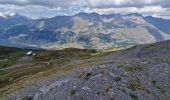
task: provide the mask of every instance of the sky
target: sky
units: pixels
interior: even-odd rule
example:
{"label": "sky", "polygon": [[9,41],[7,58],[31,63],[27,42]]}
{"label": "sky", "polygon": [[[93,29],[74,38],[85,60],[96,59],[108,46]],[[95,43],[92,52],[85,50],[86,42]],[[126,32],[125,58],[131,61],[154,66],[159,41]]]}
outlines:
{"label": "sky", "polygon": [[17,13],[21,14],[22,15],[33,17],[51,17],[59,15],[73,15],[80,12],[85,12],[89,13],[94,12],[101,14],[105,14],[118,13],[122,14],[135,13],[143,14],[145,16],[150,16],[165,18],[170,19],[170,0],[0,0],[0,15],[4,14]]}

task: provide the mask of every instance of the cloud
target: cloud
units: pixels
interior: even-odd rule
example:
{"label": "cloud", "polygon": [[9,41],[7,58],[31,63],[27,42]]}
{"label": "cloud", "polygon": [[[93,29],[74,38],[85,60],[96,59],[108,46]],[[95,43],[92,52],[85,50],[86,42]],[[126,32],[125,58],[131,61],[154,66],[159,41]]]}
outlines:
{"label": "cloud", "polygon": [[142,14],[146,16],[147,15],[152,15],[156,17],[159,17],[157,16],[162,17],[160,16],[168,18],[167,16],[170,16],[170,8],[164,8],[160,6],[145,6],[141,8],[133,7],[124,7],[116,8],[118,7],[114,8],[94,8],[90,9],[88,8],[83,11],[89,13],[96,12],[100,14],[104,14],[117,13],[125,14],[134,13],[138,13]]}
{"label": "cloud", "polygon": [[116,7],[139,7],[150,6],[154,6],[158,5],[164,7],[169,7],[170,5],[169,0],[106,0],[108,1],[102,0],[47,0],[49,1],[45,0],[0,0],[0,4],[9,4],[22,5],[26,6],[24,5],[35,5],[51,7],[68,7],[78,5],[85,5],[89,7],[97,7],[101,8]]}
{"label": "cloud", "polygon": [[164,7],[169,7],[170,5],[169,0],[107,0],[107,2],[103,0],[87,0],[87,1],[89,4],[90,5],[93,7],[103,8],[116,7],[139,7],[150,6],[154,6],[158,5]]}
{"label": "cloud", "polygon": [[128,13],[139,13],[147,15],[151,15],[158,16],[166,17],[170,15],[170,5],[169,0],[106,0],[60,0],[16,0],[0,0],[0,12],[7,12],[11,11],[20,13],[25,15],[46,16],[53,16],[62,14],[63,15],[72,15],[79,12],[95,12],[103,14],[104,13],[119,13],[123,14]]}
{"label": "cloud", "polygon": [[117,13],[144,13],[149,12],[147,13],[151,12],[155,12],[156,13],[164,11],[164,9],[162,7],[158,6],[146,6],[142,8],[131,7],[127,7],[113,8],[98,8],[88,9],[90,8],[85,9],[85,12],[97,12],[101,14]]}
{"label": "cloud", "polygon": [[81,5],[85,3],[87,4],[88,3],[84,0],[65,0],[67,1],[63,0],[47,0],[49,1],[45,0],[0,0],[0,4],[11,4],[21,6],[25,6],[34,5],[43,6],[51,8],[62,7],[70,7],[76,5]]}

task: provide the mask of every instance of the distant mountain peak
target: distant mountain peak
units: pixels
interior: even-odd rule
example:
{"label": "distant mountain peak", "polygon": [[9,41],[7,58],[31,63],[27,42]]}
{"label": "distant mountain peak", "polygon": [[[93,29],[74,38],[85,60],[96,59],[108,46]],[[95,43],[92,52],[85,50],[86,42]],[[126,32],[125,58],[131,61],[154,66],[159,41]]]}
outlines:
{"label": "distant mountain peak", "polygon": [[75,14],[75,16],[85,16],[94,15],[98,16],[101,15],[95,12],[89,13],[84,12],[80,12],[80,13]]}
{"label": "distant mountain peak", "polygon": [[131,14],[127,14],[123,16],[138,16],[142,17],[144,16],[138,13],[129,13]]}

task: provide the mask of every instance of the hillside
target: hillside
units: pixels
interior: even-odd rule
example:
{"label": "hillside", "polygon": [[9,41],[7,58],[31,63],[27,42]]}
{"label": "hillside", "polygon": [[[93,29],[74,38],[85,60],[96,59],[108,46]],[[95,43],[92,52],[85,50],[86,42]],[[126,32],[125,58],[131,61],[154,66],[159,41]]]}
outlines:
{"label": "hillside", "polygon": [[133,48],[130,48],[124,51],[119,51],[115,53],[114,52],[114,56],[121,56],[136,57],[150,57],[159,56],[161,57],[170,55],[169,53],[170,49],[170,41],[169,40],[162,42],[158,42],[154,44],[145,44],[137,46],[133,46]]}
{"label": "hillside", "polygon": [[22,77],[40,72],[46,70],[50,69],[55,66],[57,66],[58,69],[62,70],[66,70],[68,69],[58,67],[60,66],[74,62],[74,60],[78,60],[77,64],[80,60],[80,62],[86,59],[91,57],[94,54],[98,52],[95,50],[85,50],[70,48],[69,49],[49,51],[36,49],[21,49],[9,47],[0,46],[0,88],[8,85],[12,83],[16,80]]}
{"label": "hillside", "polygon": [[27,46],[31,46],[38,47],[46,49],[55,49],[70,48],[93,49],[109,49],[115,47],[123,47],[129,45],[152,43],[161,41],[166,40],[170,38],[169,31],[169,21],[164,19],[160,19],[152,17],[144,17],[139,14],[129,14],[125,15],[115,14],[107,14],[101,15],[97,13],[79,13],[72,16],[58,16],[50,18],[34,19],[35,20],[17,14],[4,18],[0,18],[1,23],[0,24],[0,41],[3,40],[3,43],[0,42],[2,44],[9,46],[14,43],[16,47]]}
{"label": "hillside", "polygon": [[[107,100],[120,100],[124,99],[129,100],[135,99],[134,100],[140,99],[138,100],[167,100],[170,96],[170,82],[170,73],[169,75],[170,69],[169,67],[170,63],[170,41],[159,42],[154,44],[139,45],[125,50],[116,51],[114,52],[110,52],[91,50],[71,49],[67,49],[60,51],[37,51],[34,60],[29,62],[37,65],[30,65],[30,67],[36,69],[38,71],[33,73],[32,72],[23,77],[13,80],[10,84],[5,86],[0,89],[1,98],[7,100],[50,100],[57,100],[55,99],[64,100],[96,100],[100,99]],[[38,67],[43,68],[47,67],[45,70],[41,71],[37,69]],[[12,77],[13,75],[8,74],[0,79],[7,77]],[[28,69],[29,67],[25,67],[28,72],[32,71]],[[50,62],[47,64],[43,63],[45,62]]]}
{"label": "hillside", "polygon": [[15,48],[10,47],[12,48],[9,47],[1,46],[0,47],[0,68],[3,68],[12,64],[16,62],[16,58],[17,59],[25,54],[27,50]]}

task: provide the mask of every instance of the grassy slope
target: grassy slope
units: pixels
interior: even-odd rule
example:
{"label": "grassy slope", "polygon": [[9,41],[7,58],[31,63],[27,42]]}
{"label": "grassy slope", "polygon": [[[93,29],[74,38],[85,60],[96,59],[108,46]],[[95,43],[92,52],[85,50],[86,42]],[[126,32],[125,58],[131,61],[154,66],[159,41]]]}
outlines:
{"label": "grassy slope", "polygon": [[0,46],[0,68],[4,68],[13,64],[17,61],[15,60],[24,55],[27,50],[24,50],[15,48],[11,48],[2,46]]}
{"label": "grassy slope", "polygon": [[[26,76],[35,74],[42,71],[46,71],[52,69],[50,68],[54,68],[58,70],[68,70],[72,68],[67,68],[63,67],[64,66],[66,66],[73,62],[78,63],[80,63],[86,59],[91,58],[93,55],[94,54],[98,52],[95,50],[90,50],[72,49],[73,48],[61,50],[56,51],[52,51],[38,50],[40,51],[34,50],[33,52],[37,55],[35,56],[26,56],[26,52],[30,51],[29,50],[25,50],[13,48],[3,47],[1,45],[0,50],[0,88],[2,88],[16,82],[16,80],[21,79],[21,78]],[[59,67],[59,66],[63,66],[62,67]]]}

